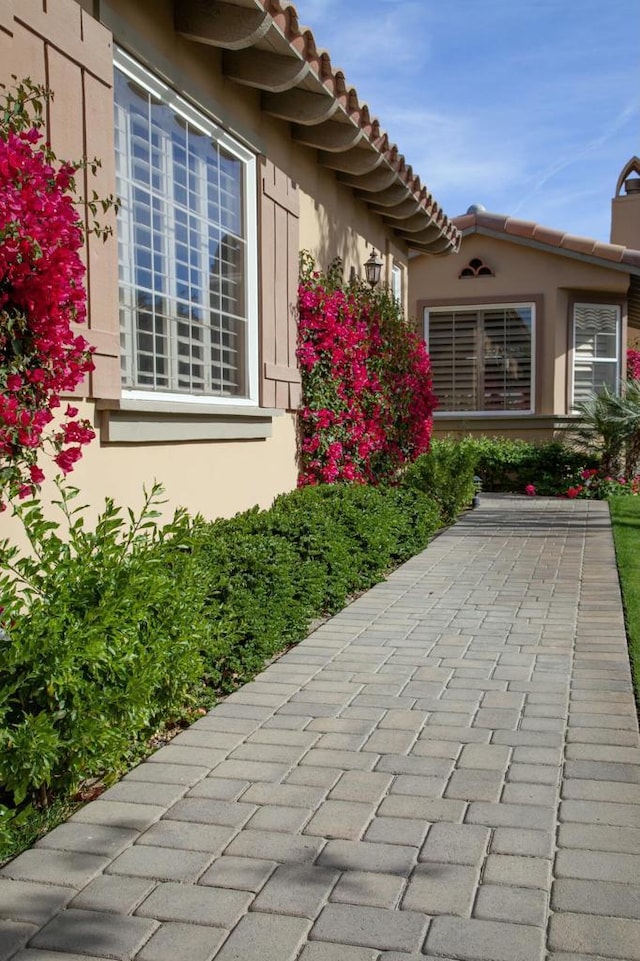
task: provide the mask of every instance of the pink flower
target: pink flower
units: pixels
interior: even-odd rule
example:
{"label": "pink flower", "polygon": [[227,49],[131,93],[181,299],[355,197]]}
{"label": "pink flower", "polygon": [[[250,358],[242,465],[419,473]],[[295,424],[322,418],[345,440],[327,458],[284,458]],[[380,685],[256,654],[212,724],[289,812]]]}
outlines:
{"label": "pink flower", "polygon": [[42,483],[45,479],[45,475],[43,471],[36,465],[31,465],[29,469],[31,480],[34,484],[38,485]]}
{"label": "pink flower", "polygon": [[22,379],[19,374],[10,374],[7,376],[6,383],[7,389],[10,391],[17,391],[21,388],[22,384]]}
{"label": "pink flower", "polygon": [[72,447],[62,451],[54,457],[54,461],[60,468],[65,475],[71,472],[75,463],[81,458],[81,449],[78,447]]}
{"label": "pink flower", "polygon": [[535,496],[536,494],[536,489],[534,485],[532,484],[528,484],[525,488],[525,493],[529,496]]}

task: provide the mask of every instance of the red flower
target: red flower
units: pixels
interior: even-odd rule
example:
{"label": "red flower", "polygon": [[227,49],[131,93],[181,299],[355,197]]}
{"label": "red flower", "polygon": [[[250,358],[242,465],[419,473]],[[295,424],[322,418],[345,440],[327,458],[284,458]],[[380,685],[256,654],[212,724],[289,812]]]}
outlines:
{"label": "red flower", "polygon": [[[67,473],[78,458],[80,447],[65,449],[68,444],[82,445],[95,435],[87,423],[64,425],[71,429],[49,436],[45,431],[53,416],[51,411],[60,404],[60,393],[72,391],[92,368],[91,349],[84,338],[75,333],[72,324],[84,322],[86,314],[86,296],[83,284],[85,270],[79,252],[84,242],[84,233],[73,196],[75,167],[68,163],[58,164],[36,128],[16,129],[20,118],[4,120],[0,145],[0,381],[6,385],[0,389],[0,465],[4,488],[12,487],[20,497],[26,497],[45,476],[33,462],[33,451],[50,442],[54,447],[56,463]],[[1,331],[12,330],[11,338],[2,335]],[[78,414],[69,406],[67,417]]]}
{"label": "red flower", "polygon": [[45,475],[43,471],[36,465],[32,465],[29,467],[29,471],[32,482],[37,485],[41,484],[45,480]]}
{"label": "red flower", "polygon": [[377,482],[393,478],[401,466],[428,450],[432,426],[432,413],[437,403],[431,389],[429,360],[424,342],[407,327],[395,308],[365,289],[331,289],[331,284],[315,274],[308,274],[301,282],[299,289],[299,337],[298,356],[301,370],[304,404],[299,414],[300,432],[301,486],[318,481],[329,483],[340,480]]}
{"label": "red flower", "polygon": [[72,447],[62,451],[54,457],[54,461],[60,468],[65,475],[71,472],[75,463],[81,458],[81,449]]}

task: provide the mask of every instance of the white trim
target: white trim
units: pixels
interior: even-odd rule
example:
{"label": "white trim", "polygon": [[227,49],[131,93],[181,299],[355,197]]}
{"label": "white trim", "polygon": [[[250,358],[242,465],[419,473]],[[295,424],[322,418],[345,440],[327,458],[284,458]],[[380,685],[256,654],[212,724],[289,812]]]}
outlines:
{"label": "white trim", "polygon": [[[123,397],[148,401],[152,398],[178,405],[188,403],[228,406],[257,406],[259,384],[258,305],[258,259],[257,190],[256,155],[235,139],[120,48],[114,48],[114,66],[155,99],[160,101],[241,163],[243,209],[242,238],[245,256],[243,281],[244,285],[245,307],[243,322],[245,341],[243,346],[244,362],[245,396],[224,396],[214,393],[196,393],[138,388],[124,388]],[[167,377],[176,379],[176,372],[171,370],[176,361],[177,335],[167,329]],[[165,292],[171,302],[176,300],[177,273],[171,266],[171,257],[167,257],[169,271],[167,279],[170,288]],[[133,221],[124,210],[122,231],[128,231],[129,235],[124,241],[133,253]],[[125,350],[135,365],[135,353],[130,333],[125,330]],[[166,191],[168,212],[173,213],[173,203]],[[135,287],[134,278],[128,277],[131,288]]]}
{"label": "white trim", "polygon": [[401,265],[394,262],[391,269],[391,281],[392,293],[395,299],[404,307],[403,274],[403,269]]}
{"label": "white trim", "polygon": [[575,300],[571,303],[571,351],[569,367],[570,393],[569,413],[575,412],[577,408],[575,393],[576,346],[576,307],[613,308],[616,312],[616,338],[615,357],[600,357],[596,355],[590,359],[592,363],[615,363],[616,367],[615,389],[618,393],[622,369],[622,310],[620,304],[615,302],[597,301],[593,302],[587,299]]}
{"label": "white trim", "polygon": [[530,366],[530,397],[531,405],[528,409],[516,410],[500,410],[494,411],[476,410],[441,411],[436,408],[433,416],[438,419],[453,418],[510,417],[523,417],[535,415],[536,387],[536,302],[524,301],[522,302],[496,303],[478,303],[466,305],[440,305],[436,307],[425,307],[423,317],[423,330],[424,338],[429,349],[429,314],[457,313],[471,313],[481,311],[518,309],[527,308],[531,311],[531,343]]}

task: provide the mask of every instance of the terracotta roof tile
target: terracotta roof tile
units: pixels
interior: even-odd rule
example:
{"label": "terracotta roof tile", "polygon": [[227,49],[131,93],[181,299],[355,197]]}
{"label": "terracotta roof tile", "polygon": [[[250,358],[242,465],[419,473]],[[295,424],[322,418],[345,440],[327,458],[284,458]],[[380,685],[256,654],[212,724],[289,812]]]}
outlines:
{"label": "terracotta roof tile", "polygon": [[532,237],[536,226],[534,222],[513,218],[508,218],[505,229],[506,232],[514,235],[528,238]]}
{"label": "terracotta roof tile", "polygon": [[533,237],[536,241],[556,247],[561,247],[564,233],[556,229],[545,227],[541,225],[536,225],[533,232]]}
{"label": "terracotta roof tile", "polygon": [[616,245],[613,244],[597,242],[593,250],[594,255],[612,261],[621,262],[626,249],[624,246]]}
{"label": "terracotta roof tile", "polygon": [[596,245],[596,241],[590,238],[582,237],[574,235],[565,234],[563,241],[563,247],[579,253],[592,254]]}
{"label": "terracotta roof tile", "polygon": [[472,214],[466,214],[455,218],[455,223],[459,230],[463,231],[468,228],[476,225],[476,217]]}
{"label": "terracotta roof tile", "polygon": [[507,223],[508,219],[507,216],[487,212],[482,214],[482,225],[492,229],[503,231]]}

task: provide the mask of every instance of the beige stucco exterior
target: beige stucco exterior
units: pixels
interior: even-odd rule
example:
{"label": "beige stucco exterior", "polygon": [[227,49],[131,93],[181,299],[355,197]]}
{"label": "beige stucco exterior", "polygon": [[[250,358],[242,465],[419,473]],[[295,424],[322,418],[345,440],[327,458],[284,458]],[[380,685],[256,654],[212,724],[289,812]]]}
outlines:
{"label": "beige stucco exterior", "polygon": [[[622,313],[622,344],[626,342],[626,301],[629,284],[629,273],[618,269],[611,269],[583,258],[519,243],[513,238],[487,236],[477,231],[463,236],[461,250],[457,255],[436,261],[423,255],[412,259],[409,275],[409,305],[423,332],[425,309],[429,307],[456,306],[460,307],[505,303],[530,303],[534,305],[534,412],[530,414],[464,414],[435,416],[435,434],[450,432],[496,434],[538,440],[552,436],[569,414],[571,365],[572,359],[571,304],[573,300],[604,301],[620,305]],[[492,275],[460,277],[461,270],[477,257],[492,271]]]}
{"label": "beige stucco exterior", "polygon": [[[89,328],[82,331],[96,348],[96,368],[76,398],[98,435],[69,479],[83,490],[95,513],[107,495],[126,508],[140,504],[143,486],[158,481],[165,487],[168,514],[180,505],[209,517],[232,514],[256,504],[266,507],[277,494],[294,488],[296,481],[296,444],[294,411],[299,399],[299,378],[295,358],[295,290],[298,250],[308,250],[322,269],[341,256],[347,278],[353,270],[359,277],[372,247],[384,258],[383,280],[390,282],[394,265],[400,266],[404,301],[407,295],[408,244],[354,189],[332,166],[330,155],[321,166],[317,150],[292,138],[292,124],[263,110],[260,89],[231,81],[224,71],[227,50],[185,38],[175,28],[180,5],[171,0],[0,0],[0,79],[10,85],[12,72],[49,85],[55,95],[49,110],[47,134],[60,158],[99,157],[103,163],[97,177],[82,186],[103,196],[116,193],[112,95],[114,47],[122,49],[234,137],[256,156],[258,181],[259,338],[257,407],[241,409],[212,402],[195,407],[188,402],[158,405],[150,391],[147,400],[128,401],[120,386],[120,340],[118,310],[117,248],[115,235],[105,244],[89,236],[86,252]],[[209,16],[209,9],[190,2],[195,17]],[[115,226],[112,214],[101,220]],[[353,92],[340,101],[350,105]]]}
{"label": "beige stucco exterior", "polygon": [[[191,514],[201,513],[204,517],[230,516],[251,506],[268,507],[277,493],[293,489],[296,484],[294,415],[286,412],[272,419],[270,438],[258,441],[219,441],[208,443],[154,444],[115,444],[101,445],[99,439],[86,447],[84,456],[68,479],[70,484],[81,489],[76,504],[87,505],[86,518],[91,524],[103,507],[108,496],[118,505],[138,512],[143,502],[145,487],[149,492],[156,481],[162,484],[164,504],[158,507],[161,522],[169,520],[177,507],[186,507]],[[11,541],[24,549],[27,543],[21,525],[8,511],[0,515],[0,537],[10,537]],[[42,498],[50,517],[61,520],[61,514],[49,503],[59,495],[50,479],[42,488]],[[79,404],[81,416],[92,418],[95,413],[93,403],[83,402]]]}

